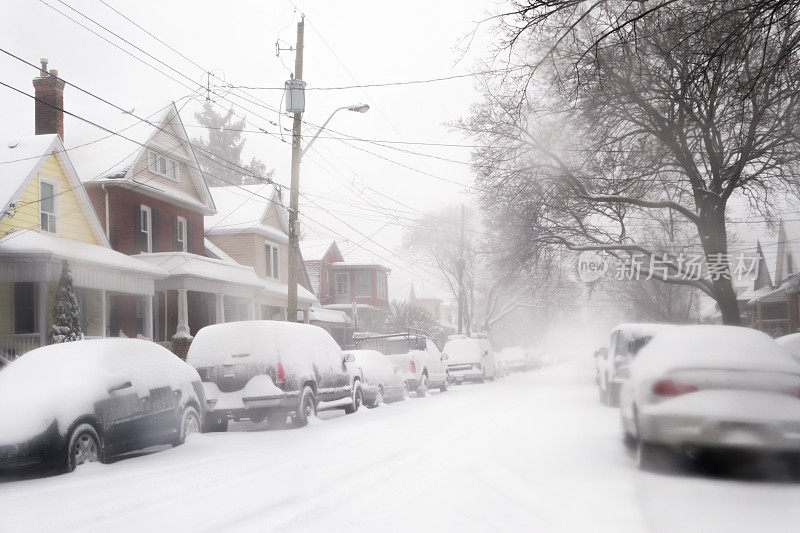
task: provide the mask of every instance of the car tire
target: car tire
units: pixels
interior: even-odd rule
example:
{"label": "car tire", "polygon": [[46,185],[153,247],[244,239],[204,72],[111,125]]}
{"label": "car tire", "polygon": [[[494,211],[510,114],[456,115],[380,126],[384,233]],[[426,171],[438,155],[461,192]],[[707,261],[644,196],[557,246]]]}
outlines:
{"label": "car tire", "polygon": [[439,388],[440,392],[446,392],[449,390],[450,386],[450,382],[449,373],[446,373],[445,377],[444,382]]}
{"label": "car tire", "polygon": [[344,410],[346,414],[354,414],[360,408],[363,403],[363,392],[361,388],[360,381],[356,380],[353,387],[352,404],[345,406]]}
{"label": "car tire", "polygon": [[371,403],[365,406],[371,409],[376,408],[384,402],[385,398],[382,387],[378,387],[375,398]]}
{"label": "car tire", "polygon": [[403,391],[402,400],[406,400],[410,398],[410,389],[407,381],[405,381],[403,387]]}
{"label": "car tire", "polygon": [[416,397],[426,397],[428,390],[428,378],[427,374],[423,374],[420,380],[420,382],[416,392]]}
{"label": "car tire", "polygon": [[96,430],[91,424],[84,423],[77,426],[70,435],[67,446],[66,471],[71,473],[77,467],[88,462],[104,462],[102,442]]}
{"label": "car tire", "polygon": [[226,432],[228,427],[228,421],[227,417],[223,418],[212,416],[214,415],[208,415],[205,420],[202,427],[202,433]]}
{"label": "car tire", "polygon": [[292,425],[295,427],[303,427],[307,425],[309,420],[312,416],[316,416],[317,408],[316,398],[313,389],[307,385],[302,388],[298,404],[298,408],[292,416]]}
{"label": "car tire", "polygon": [[183,445],[188,435],[192,433],[199,433],[201,429],[200,417],[197,411],[193,406],[190,405],[184,408],[178,428],[178,434],[173,444],[175,446]]}

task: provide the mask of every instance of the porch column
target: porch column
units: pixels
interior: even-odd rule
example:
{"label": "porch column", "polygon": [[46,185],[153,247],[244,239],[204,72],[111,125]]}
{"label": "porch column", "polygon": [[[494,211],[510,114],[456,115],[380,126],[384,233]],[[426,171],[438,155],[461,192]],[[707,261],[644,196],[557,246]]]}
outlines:
{"label": "porch column", "polygon": [[224,305],[224,294],[220,293],[216,293],[215,307],[216,323],[220,324],[225,322]]}
{"label": "porch column", "polygon": [[47,318],[50,311],[48,307],[49,288],[47,282],[39,282],[38,307],[39,311],[38,315],[38,328],[40,340],[40,346],[44,346],[48,344]]}
{"label": "porch column", "polygon": [[177,289],[177,297],[178,319],[175,337],[190,337],[190,331],[188,323],[188,289]]}
{"label": "porch column", "polygon": [[100,330],[100,337],[106,337],[107,319],[107,297],[105,289],[101,289],[101,307]]}
{"label": "porch column", "polygon": [[144,298],[144,328],[143,335],[149,339],[154,340],[153,331],[153,295],[145,295]]}

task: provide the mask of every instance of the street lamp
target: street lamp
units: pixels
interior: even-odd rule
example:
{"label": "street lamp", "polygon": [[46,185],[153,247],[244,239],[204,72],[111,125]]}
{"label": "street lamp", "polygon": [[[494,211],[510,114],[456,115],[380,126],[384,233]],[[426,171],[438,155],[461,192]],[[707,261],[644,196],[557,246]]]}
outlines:
{"label": "street lamp", "polygon": [[334,110],[318,130],[309,142],[301,152],[300,157],[302,158],[336,113],[345,109],[349,111],[361,113],[366,113],[371,107],[367,104],[357,104],[353,105],[340,107]]}
{"label": "street lamp", "polygon": [[[299,185],[300,163],[302,158],[337,112],[345,110],[361,113],[369,111],[369,104],[357,104],[336,108],[318,130],[305,147],[301,149],[301,116],[304,109],[304,98],[303,100],[303,108],[298,107],[294,113],[292,152],[292,168],[289,216],[289,259],[287,300],[287,321],[297,322],[297,282],[298,274],[299,242],[297,231],[297,226],[299,195]],[[303,90],[298,81],[294,79],[287,83],[287,90],[296,89]],[[298,27],[298,43],[302,43],[302,20]],[[296,70],[302,72],[301,68],[302,62],[296,64]],[[299,97],[293,99],[293,103],[301,101]],[[302,50],[302,46],[298,44],[298,50]]]}

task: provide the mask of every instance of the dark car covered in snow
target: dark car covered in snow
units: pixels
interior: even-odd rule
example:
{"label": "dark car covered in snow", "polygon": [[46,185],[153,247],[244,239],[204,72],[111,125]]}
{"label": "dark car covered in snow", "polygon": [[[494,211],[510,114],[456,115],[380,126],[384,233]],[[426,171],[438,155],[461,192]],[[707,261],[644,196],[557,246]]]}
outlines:
{"label": "dark car covered in snow", "polygon": [[359,377],[348,368],[348,363],[353,363],[353,356],[344,354],[331,336],[323,329],[313,325],[263,320],[257,320],[210,325],[197,332],[187,355],[187,362],[196,368],[202,379],[209,413],[205,431],[226,431],[229,420],[247,420],[258,423],[267,419],[272,426],[282,426],[290,416],[294,426],[303,426],[315,413],[320,402],[329,402],[351,414],[363,404],[363,394]]}
{"label": "dark car covered in snow", "polygon": [[36,469],[70,471],[85,463],[106,460],[123,453],[159,444],[181,444],[189,433],[200,431],[205,401],[199,376],[195,370],[166,349],[149,341],[133,339],[98,339],[51,345],[23,354],[0,373],[0,473],[7,474]]}

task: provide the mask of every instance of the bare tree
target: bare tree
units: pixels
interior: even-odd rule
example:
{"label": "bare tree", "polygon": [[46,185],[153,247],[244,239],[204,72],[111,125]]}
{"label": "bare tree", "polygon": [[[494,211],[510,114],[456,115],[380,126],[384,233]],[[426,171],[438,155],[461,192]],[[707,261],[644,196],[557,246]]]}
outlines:
{"label": "bare tree", "polygon": [[[484,209],[495,225],[506,224],[513,240],[506,257],[523,265],[563,249],[604,251],[624,261],[639,253],[665,267],[665,283],[691,285],[717,300],[725,323],[739,324],[740,316],[730,277],[726,209],[732,196],[747,199],[752,210],[769,219],[773,215],[774,199],[798,191],[797,166],[800,143],[797,120],[800,91],[798,6],[793,2],[764,2],[758,12],[745,0],[714,1],[600,2],[527,2],[533,9],[522,14],[527,23],[507,28],[509,52],[521,63],[500,78],[484,80],[485,99],[461,126],[485,146],[473,153]],[[649,240],[637,222],[666,216],[680,219],[691,226],[708,270],[703,277],[693,278],[673,251]]]}

